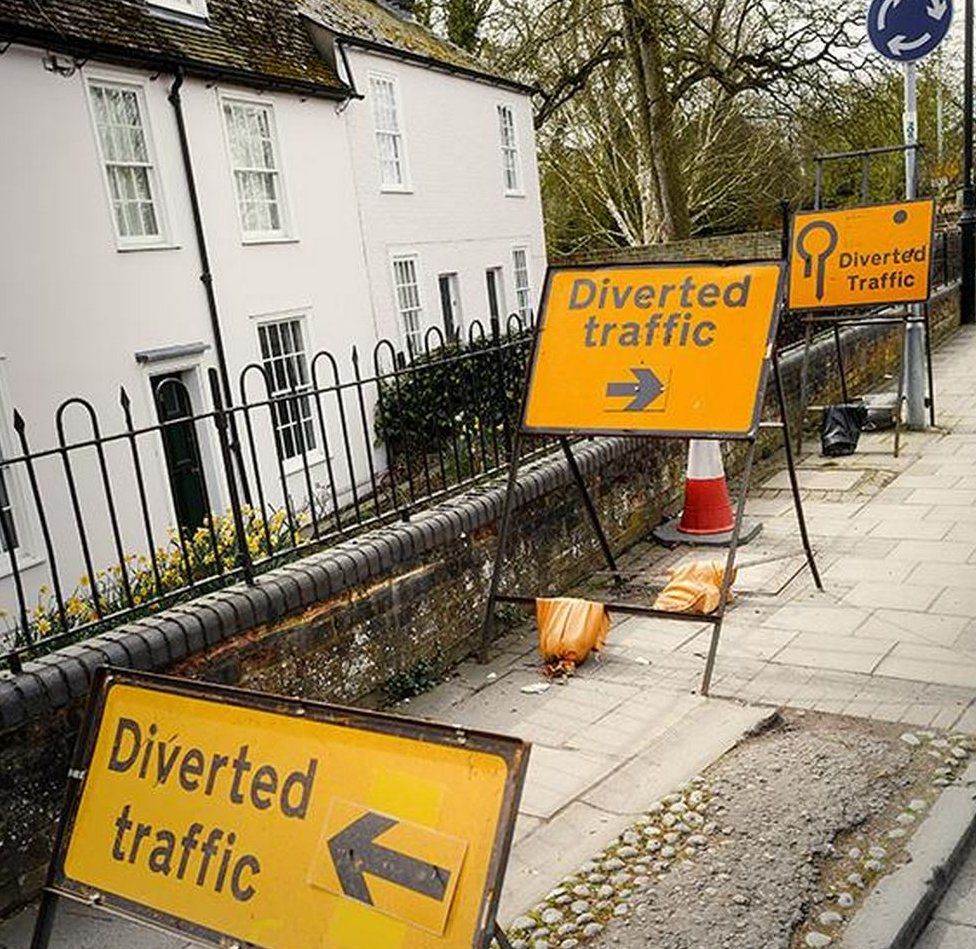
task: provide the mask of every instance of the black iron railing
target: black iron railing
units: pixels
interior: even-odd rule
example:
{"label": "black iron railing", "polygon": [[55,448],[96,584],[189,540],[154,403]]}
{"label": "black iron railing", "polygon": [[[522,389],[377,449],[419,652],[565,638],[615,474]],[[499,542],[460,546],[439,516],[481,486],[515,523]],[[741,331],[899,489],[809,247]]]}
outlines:
{"label": "black iron railing", "polygon": [[[119,389],[120,426],[107,435],[93,403],[77,396],[63,401],[55,412],[56,445],[39,450],[32,445],[25,419],[16,411],[12,422],[20,453],[0,461],[0,566],[7,566],[10,609],[0,649],[12,670],[25,659],[236,580],[252,582],[255,574],[287,559],[413,512],[502,470],[509,461],[522,380],[533,330],[513,314],[504,325],[474,323],[447,341],[437,328],[428,331],[417,351],[404,353],[384,339],[365,360],[355,347],[346,361],[330,353],[275,352],[241,370],[235,405],[226,405],[213,369],[203,392],[191,392],[184,380],[169,375],[152,389],[157,417],[151,424],[136,425],[130,394]],[[208,407],[178,413],[195,401]],[[535,454],[549,446],[533,440]]]}

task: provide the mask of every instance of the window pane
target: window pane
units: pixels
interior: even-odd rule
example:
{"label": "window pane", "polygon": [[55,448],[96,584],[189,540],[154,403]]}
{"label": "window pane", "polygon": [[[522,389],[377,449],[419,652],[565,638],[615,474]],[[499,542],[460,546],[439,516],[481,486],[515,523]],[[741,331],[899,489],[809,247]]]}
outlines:
{"label": "window pane", "polygon": [[[0,519],[2,519],[2,527],[0,527],[0,550],[6,551],[10,550],[10,543],[15,550],[20,546],[14,521],[12,508],[6,485],[6,473],[0,466]],[[8,545],[8,537],[10,542]]]}
{"label": "window pane", "polygon": [[313,451],[316,446],[310,398],[295,394],[309,390],[309,375],[301,319],[290,319],[259,325],[258,330],[259,342],[263,365],[269,381],[276,446],[281,458],[285,460],[299,456],[305,451]]}
{"label": "window pane", "polygon": [[140,93],[135,88],[100,83],[89,86],[98,140],[105,169],[115,226],[119,237],[152,237],[161,234],[158,214],[154,204],[154,188],[152,179],[155,174],[148,140],[143,123]]}
{"label": "window pane", "polygon": [[226,123],[242,228],[245,233],[279,233],[284,228],[281,210],[272,118],[268,107],[246,103],[225,102],[223,111]]}

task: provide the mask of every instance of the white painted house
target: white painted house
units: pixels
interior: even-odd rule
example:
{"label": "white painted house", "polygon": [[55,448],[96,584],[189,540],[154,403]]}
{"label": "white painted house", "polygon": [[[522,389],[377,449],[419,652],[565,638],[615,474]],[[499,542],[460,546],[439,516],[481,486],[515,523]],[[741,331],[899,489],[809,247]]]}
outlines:
{"label": "white painted house", "polygon": [[[249,363],[263,368],[273,384],[309,385],[313,353],[328,349],[346,368],[353,345],[368,364],[378,339],[388,336],[400,350],[421,348],[428,329],[463,333],[474,319],[530,313],[544,276],[545,256],[529,89],[491,73],[474,58],[431,35],[413,21],[407,0],[0,0],[0,208],[0,455],[13,459],[22,453],[12,411],[20,412],[32,451],[58,446],[57,408],[70,398],[84,399],[96,414],[102,435],[125,432],[119,386],[125,388],[135,429],[210,409],[207,370],[216,368],[225,400],[240,401],[239,376]],[[112,562],[116,549],[95,450],[73,458],[78,512],[72,504],[61,456],[40,459],[34,473],[46,509],[40,517],[30,474],[22,464],[0,469],[0,507],[29,598],[52,579],[50,548],[66,591],[87,568],[76,521],[83,519],[95,568]],[[115,483],[116,519],[125,551],[146,550],[146,531],[164,537],[168,526],[197,524],[204,510],[224,507],[228,490],[210,429],[185,444],[150,448],[141,471],[151,524],[137,517],[138,482],[124,438],[105,448],[105,466]],[[324,480],[328,460],[319,430],[304,409],[254,415],[254,437],[278,448],[262,454],[269,484],[282,472],[289,494],[300,495],[305,481],[304,453],[317,485]],[[92,432],[86,405],[74,402],[61,413],[64,438],[77,441]],[[13,607],[9,550],[0,556],[0,606]],[[359,477],[337,463],[334,477],[342,491]],[[353,461],[360,472],[371,445],[364,439]],[[262,385],[257,369],[247,377],[251,398]],[[180,473],[188,463],[196,470],[192,486]]]}

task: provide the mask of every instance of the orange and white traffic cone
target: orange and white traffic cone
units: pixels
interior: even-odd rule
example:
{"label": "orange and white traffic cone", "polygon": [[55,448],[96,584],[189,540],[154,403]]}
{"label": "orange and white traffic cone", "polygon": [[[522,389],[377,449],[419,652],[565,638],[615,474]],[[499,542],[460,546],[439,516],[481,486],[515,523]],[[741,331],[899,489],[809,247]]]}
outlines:
{"label": "orange and white traffic cone", "polygon": [[[654,533],[660,541],[670,544],[683,543],[717,545],[728,545],[735,523],[735,518],[728,490],[719,442],[713,440],[690,439],[683,506],[680,516],[659,527]],[[759,523],[744,524],[740,532],[739,543],[745,543],[757,534],[762,527]]]}

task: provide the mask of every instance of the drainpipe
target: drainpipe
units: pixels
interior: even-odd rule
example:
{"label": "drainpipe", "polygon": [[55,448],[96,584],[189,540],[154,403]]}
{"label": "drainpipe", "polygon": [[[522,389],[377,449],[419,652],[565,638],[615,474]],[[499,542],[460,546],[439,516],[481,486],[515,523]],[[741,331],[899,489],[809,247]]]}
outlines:
{"label": "drainpipe", "polygon": [[[225,351],[202,217],[189,146],[180,92],[184,79],[182,71],[177,69],[167,97],[174,109],[179,139],[182,161],[194,224],[196,242],[201,269],[200,280],[205,290],[221,388],[223,394],[224,408],[228,410],[234,405]],[[234,414],[230,411],[231,450],[237,466],[245,502],[250,505],[251,499],[237,435]]]}

